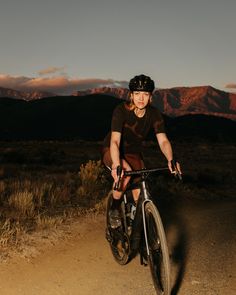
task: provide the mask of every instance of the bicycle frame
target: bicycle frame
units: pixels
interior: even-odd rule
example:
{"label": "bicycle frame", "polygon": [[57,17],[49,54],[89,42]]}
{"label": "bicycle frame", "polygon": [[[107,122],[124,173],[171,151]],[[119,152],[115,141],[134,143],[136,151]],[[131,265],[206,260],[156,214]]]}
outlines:
{"label": "bicycle frame", "polygon": [[[145,212],[145,207],[148,202],[153,203],[153,202],[150,198],[150,194],[147,187],[146,183],[146,179],[149,173],[159,171],[164,171],[169,169],[167,168],[156,168],[154,169],[145,169],[133,171],[126,171],[124,172],[124,176],[128,176],[141,174],[140,189],[140,198],[142,195],[143,200],[142,201],[142,215],[143,225],[144,235],[147,253],[148,257],[150,255],[149,248],[147,233],[146,223]],[[127,231],[127,225],[125,225],[126,229]]]}
{"label": "bicycle frame", "polygon": [[[169,168],[156,168],[152,169],[144,169],[133,171],[123,171],[123,177],[135,175],[141,176],[141,180],[137,183],[129,184],[122,196],[124,200],[121,202],[122,220],[122,224],[116,228],[109,227],[109,210],[112,198],[112,191],[108,199],[107,220],[107,225],[106,236],[111,248],[114,258],[120,265],[124,265],[138,253],[139,250],[140,255],[140,261],[142,265],[149,265],[154,284],[157,294],[170,295],[170,288],[171,284],[170,275],[170,266],[167,242],[164,229],[159,212],[151,197],[146,180],[149,174],[149,173],[167,170]],[[133,200],[129,201],[129,192],[138,188],[140,189],[140,194],[136,210],[135,218],[133,218],[132,209]],[[118,181],[119,184],[120,182],[122,171],[120,170]],[[119,185],[115,185],[112,189],[119,189]]]}

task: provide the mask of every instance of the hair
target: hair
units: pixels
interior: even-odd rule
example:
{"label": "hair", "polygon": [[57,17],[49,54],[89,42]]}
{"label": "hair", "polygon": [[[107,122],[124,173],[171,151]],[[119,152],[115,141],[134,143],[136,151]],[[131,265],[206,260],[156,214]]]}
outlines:
{"label": "hair", "polygon": [[135,106],[131,97],[131,94],[134,92],[129,91],[129,100],[125,103],[125,107],[131,111],[135,109]]}
{"label": "hair", "polygon": [[[135,109],[135,104],[133,103],[133,99],[131,97],[131,93],[132,95],[133,91],[129,91],[129,100],[125,103],[125,107],[129,110],[131,111]],[[152,102],[152,97],[151,97],[148,104],[151,104]],[[150,95],[152,95],[151,92]]]}

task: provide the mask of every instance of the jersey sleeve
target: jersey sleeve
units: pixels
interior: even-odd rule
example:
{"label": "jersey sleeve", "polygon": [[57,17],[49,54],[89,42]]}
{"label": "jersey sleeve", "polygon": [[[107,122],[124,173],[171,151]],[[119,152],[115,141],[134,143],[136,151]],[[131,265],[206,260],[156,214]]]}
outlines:
{"label": "jersey sleeve", "polygon": [[111,126],[111,131],[119,132],[121,133],[123,128],[124,118],[125,118],[124,109],[122,104],[121,104],[117,106],[113,112]]}
{"label": "jersey sleeve", "polygon": [[152,121],[153,119],[152,123],[155,134],[160,133],[165,133],[165,129],[163,116],[162,115],[157,109],[153,109],[152,116]]}

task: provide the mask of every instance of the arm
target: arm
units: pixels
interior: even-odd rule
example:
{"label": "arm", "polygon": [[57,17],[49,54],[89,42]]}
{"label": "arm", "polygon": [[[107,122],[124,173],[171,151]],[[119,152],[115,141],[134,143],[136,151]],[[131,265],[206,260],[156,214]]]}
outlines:
{"label": "arm", "polygon": [[166,158],[169,163],[172,159],[173,161],[173,153],[171,145],[165,133],[157,133],[156,136],[158,143],[162,152]]}
{"label": "arm", "polygon": [[111,132],[110,148],[110,152],[112,161],[112,175],[115,181],[117,181],[117,176],[116,169],[120,164],[120,154],[119,149],[121,137],[121,134],[122,133],[113,131],[114,132]]}
{"label": "arm", "polygon": [[[169,140],[168,139],[166,135],[166,133],[157,133],[156,136],[158,143],[162,152],[166,158],[168,162],[168,166],[171,173],[175,173],[175,171],[173,169],[171,162],[174,158],[173,157],[173,153],[171,145]],[[181,174],[181,171],[179,163],[177,161],[176,166],[177,168],[180,174]]]}

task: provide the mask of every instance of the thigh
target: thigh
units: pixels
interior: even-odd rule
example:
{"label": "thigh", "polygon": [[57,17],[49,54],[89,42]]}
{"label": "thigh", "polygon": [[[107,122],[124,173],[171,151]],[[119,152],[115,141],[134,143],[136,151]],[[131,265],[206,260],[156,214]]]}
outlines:
{"label": "thigh", "polygon": [[[138,170],[144,168],[144,164],[142,156],[139,154],[125,154],[124,157],[121,158],[121,165],[124,170]],[[112,167],[112,161],[109,147],[105,148],[104,148],[102,152],[102,160],[105,165],[110,168]]]}
{"label": "thigh", "polygon": [[130,166],[132,170],[139,170],[144,168],[144,162],[142,157],[140,153],[139,155],[138,153],[136,154],[126,154],[125,153],[124,158]]}
{"label": "thigh", "polygon": [[[110,153],[110,149],[109,148],[105,148],[102,153],[102,160],[106,167],[107,166],[110,170],[112,166],[112,161]],[[120,159],[122,168],[123,169],[127,171],[133,170],[132,169],[128,162],[123,158]]]}

